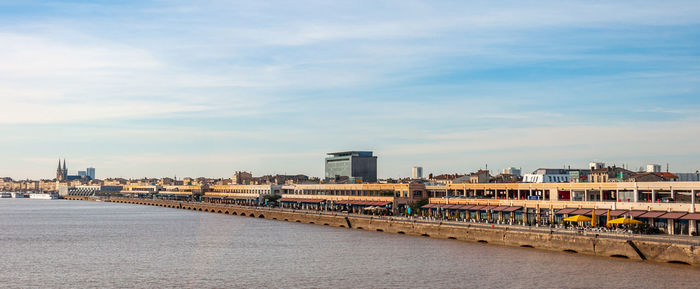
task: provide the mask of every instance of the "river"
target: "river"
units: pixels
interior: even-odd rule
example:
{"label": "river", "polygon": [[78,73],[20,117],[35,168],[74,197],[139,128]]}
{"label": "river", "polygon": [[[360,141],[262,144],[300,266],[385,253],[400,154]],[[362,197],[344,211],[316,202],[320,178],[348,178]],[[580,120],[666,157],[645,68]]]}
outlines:
{"label": "river", "polygon": [[672,265],[574,255],[521,248],[514,248],[382,233],[157,207],[111,203],[56,200],[0,199],[0,287],[102,288],[107,287],[148,288],[177,287],[294,288],[303,287],[364,288],[408,287],[433,288],[597,288],[605,287],[638,288],[691,288],[700,284],[700,270],[683,265]]}

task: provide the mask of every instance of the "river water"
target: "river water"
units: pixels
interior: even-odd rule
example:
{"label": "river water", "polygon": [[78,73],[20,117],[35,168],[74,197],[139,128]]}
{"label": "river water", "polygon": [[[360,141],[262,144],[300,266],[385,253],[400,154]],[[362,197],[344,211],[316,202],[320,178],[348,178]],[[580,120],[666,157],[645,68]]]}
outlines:
{"label": "river water", "polygon": [[700,284],[700,270],[682,265],[671,265],[572,255],[561,253],[390,234],[218,214],[126,204],[54,200],[0,199],[0,287],[101,288],[107,287],[140,288],[184,287],[288,288],[307,287],[358,288],[412,287],[433,288],[610,288],[693,288]]}

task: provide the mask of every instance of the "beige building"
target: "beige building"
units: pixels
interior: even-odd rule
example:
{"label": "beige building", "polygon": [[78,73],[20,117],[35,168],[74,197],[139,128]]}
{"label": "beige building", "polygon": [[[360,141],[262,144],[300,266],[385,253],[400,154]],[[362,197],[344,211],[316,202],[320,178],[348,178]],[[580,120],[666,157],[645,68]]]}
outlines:
{"label": "beige building", "polygon": [[230,183],[239,185],[244,184],[250,184],[252,183],[253,177],[251,173],[243,171],[238,171],[233,174],[231,180],[233,181]]}

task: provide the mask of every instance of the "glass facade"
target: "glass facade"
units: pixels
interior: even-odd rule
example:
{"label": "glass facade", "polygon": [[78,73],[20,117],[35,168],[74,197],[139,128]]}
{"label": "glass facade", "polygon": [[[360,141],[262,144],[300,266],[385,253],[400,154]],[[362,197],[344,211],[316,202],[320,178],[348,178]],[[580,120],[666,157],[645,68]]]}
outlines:
{"label": "glass facade", "polygon": [[330,156],[325,159],[325,179],[332,179],[338,176],[351,178],[351,182],[355,183],[355,180],[360,180],[363,182],[377,182],[377,157],[372,155],[372,152],[364,151],[350,151],[346,152],[329,153]]}

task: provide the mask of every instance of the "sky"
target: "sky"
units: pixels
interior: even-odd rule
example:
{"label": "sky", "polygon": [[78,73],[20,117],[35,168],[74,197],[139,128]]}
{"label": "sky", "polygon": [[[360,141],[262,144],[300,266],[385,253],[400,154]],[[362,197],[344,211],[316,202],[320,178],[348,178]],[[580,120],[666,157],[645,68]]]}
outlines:
{"label": "sky", "polygon": [[254,175],[295,173],[322,177],[326,152],[371,149],[378,157],[378,177],[409,177],[412,166],[424,166],[424,173],[465,173],[487,167],[496,172],[508,166],[530,171],[540,167],[585,167],[593,160],[635,169],[648,163],[668,164],[672,172],[694,172],[700,168],[700,1],[204,1],[0,1],[0,175],[16,178],[54,178],[58,158],[66,158],[70,174],[93,165],[99,178],[116,177],[130,178],[176,176],[230,177],[235,170],[252,171]]}

